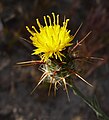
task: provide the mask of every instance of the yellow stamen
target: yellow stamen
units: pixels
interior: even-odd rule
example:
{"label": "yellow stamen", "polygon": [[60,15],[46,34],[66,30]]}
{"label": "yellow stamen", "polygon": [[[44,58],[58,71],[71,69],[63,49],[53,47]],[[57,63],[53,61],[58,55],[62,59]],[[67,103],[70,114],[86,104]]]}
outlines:
{"label": "yellow stamen", "polygon": [[36,26],[32,26],[32,27],[36,33],[38,32],[35,27]]}
{"label": "yellow stamen", "polygon": [[51,19],[49,15],[46,16],[49,18],[49,23],[51,27]]}
{"label": "yellow stamen", "polygon": [[46,26],[47,26],[47,23],[45,15],[44,17],[44,21]]}
{"label": "yellow stamen", "polygon": [[57,15],[57,25],[59,25],[59,15]]}
{"label": "yellow stamen", "polygon": [[53,19],[54,23],[53,21],[54,25],[55,25],[55,15],[56,14],[52,13],[53,17]]}
{"label": "yellow stamen", "polygon": [[31,33],[34,37],[34,32],[31,31],[27,25],[26,28],[30,34]]}
{"label": "yellow stamen", "polygon": [[36,19],[38,25],[41,30],[42,27],[38,19]]}

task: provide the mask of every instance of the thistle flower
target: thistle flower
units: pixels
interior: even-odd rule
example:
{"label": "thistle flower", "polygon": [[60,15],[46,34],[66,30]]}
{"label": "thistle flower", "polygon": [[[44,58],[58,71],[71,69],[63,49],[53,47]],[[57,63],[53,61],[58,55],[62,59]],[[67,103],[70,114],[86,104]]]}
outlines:
{"label": "thistle flower", "polygon": [[[68,68],[67,69],[68,65],[67,63],[69,63],[67,60],[64,64],[64,62],[62,62],[62,56],[66,57],[64,56],[67,56],[61,53],[66,47],[67,47],[73,44],[70,42],[72,41],[78,32],[82,25],[81,23],[80,27],[77,30],[75,34],[72,37],[70,34],[70,30],[67,29],[67,26],[69,19],[64,20],[63,24],[61,27],[59,24],[59,15],[55,16],[55,15],[56,14],[52,13],[53,18],[53,22],[52,23],[52,19],[50,16],[44,17],[45,26],[42,26],[37,18],[36,20],[39,27],[39,33],[36,29],[35,26],[32,26],[33,30],[34,31],[30,30],[28,26],[26,26],[26,27],[30,34],[31,33],[30,39],[32,40],[32,43],[36,48],[32,54],[35,55],[40,55],[41,59],[40,63],[42,63],[40,69],[43,73],[38,83],[31,93],[33,93],[36,88],[43,82],[49,82],[50,84],[49,90],[48,94],[50,94],[51,86],[54,85],[54,94],[56,94],[56,90],[58,89],[58,86],[63,86],[67,94],[69,100],[69,98],[67,86],[69,85],[68,81],[70,76],[75,75],[87,84],[91,86],[93,86],[92,85],[83,79],[80,75],[73,71]],[[55,63],[51,60],[48,58],[52,58],[54,57],[55,59],[59,58],[61,62],[62,66],[57,63]],[[80,42],[71,49],[71,51],[72,53],[74,49],[90,34],[90,31]],[[48,17],[49,23],[47,23],[47,19]],[[68,59],[69,61],[69,58]]]}
{"label": "thistle flower", "polygon": [[[47,82],[50,83],[49,90],[48,94],[50,94],[51,86],[54,85],[54,94],[56,94],[56,90],[58,90],[58,86],[63,86],[67,94],[69,101],[70,99],[68,93],[68,91],[67,86],[71,86],[69,84],[69,79],[74,75],[81,79],[84,82],[88,85],[92,87],[94,87],[83,78],[79,75],[75,68],[72,69],[72,64],[74,68],[74,56],[72,60],[69,55],[65,56],[67,55],[60,53],[67,47],[71,45],[70,51],[67,52],[73,56],[74,49],[78,47],[88,36],[91,32],[90,32],[81,40],[74,46],[71,46],[72,44],[71,42],[74,38],[80,29],[82,25],[82,23],[79,27],[73,36],[70,35],[70,30],[67,29],[67,26],[69,19],[64,20],[63,24],[61,27],[59,24],[59,15],[55,16],[54,12],[53,14],[52,12],[53,22],[51,17],[47,15],[47,18],[45,15],[44,18],[45,26],[42,26],[37,18],[36,20],[39,27],[39,31],[38,32],[34,26],[32,26],[33,30],[34,31],[30,30],[28,26],[26,26],[26,27],[30,34],[31,33],[30,39],[32,40],[32,43],[36,48],[32,54],[35,55],[40,55],[41,60],[39,61],[33,61],[21,62],[17,64],[20,65],[24,66],[24,64],[27,65],[33,65],[40,64],[40,71],[44,72],[43,73],[38,83],[35,87],[31,93],[33,93],[36,88],[43,82]],[[59,58],[60,60],[60,62],[49,59],[54,57],[55,59]],[[67,57],[66,61],[62,62],[62,56]],[[49,24],[47,21],[49,20]],[[48,17],[48,20],[47,19]]]}
{"label": "thistle flower", "polygon": [[[32,54],[35,55],[40,55],[42,61],[46,62],[49,58],[53,58],[53,57],[57,59],[58,57],[62,62],[62,56],[66,57],[60,52],[63,50],[68,46],[72,45],[71,44],[70,42],[72,41],[74,37],[69,34],[70,32],[70,30],[67,30],[67,26],[69,19],[64,19],[63,26],[60,26],[59,23],[59,15],[55,16],[55,15],[56,14],[52,13],[53,18],[53,22],[52,23],[51,17],[47,15],[47,17],[45,15],[44,18],[45,26],[42,26],[39,21],[40,20],[36,19],[38,27],[39,27],[39,33],[33,25],[32,27],[34,31],[30,30],[28,26],[26,26],[26,27],[28,31],[32,36],[30,36],[30,38],[32,41],[32,43],[36,48]],[[47,23],[47,19],[48,17],[49,23]]]}

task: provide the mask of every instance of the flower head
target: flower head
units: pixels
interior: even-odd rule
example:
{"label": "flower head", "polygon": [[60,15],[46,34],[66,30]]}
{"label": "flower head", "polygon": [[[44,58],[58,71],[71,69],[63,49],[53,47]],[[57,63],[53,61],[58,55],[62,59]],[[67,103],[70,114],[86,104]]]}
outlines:
{"label": "flower head", "polygon": [[[55,57],[56,59],[59,58],[62,62],[62,56],[65,56],[60,52],[63,50],[68,46],[72,45],[71,44],[70,42],[71,42],[73,38],[74,37],[69,34],[70,32],[70,30],[67,30],[67,26],[69,19],[64,20],[63,24],[61,27],[59,24],[59,15],[55,16],[55,15],[56,14],[52,13],[53,18],[53,22],[52,23],[51,17],[47,15],[47,17],[45,15],[44,18],[45,26],[42,26],[39,21],[40,20],[36,19],[38,27],[39,27],[39,33],[33,25],[32,27],[34,31],[30,30],[28,26],[26,26],[27,30],[31,33],[30,39],[32,40],[32,43],[36,48],[32,54],[34,55],[38,55],[39,54],[41,58],[41,61],[42,59],[45,63],[49,58],[51,58]],[[49,23],[47,23],[47,19],[48,17]]]}

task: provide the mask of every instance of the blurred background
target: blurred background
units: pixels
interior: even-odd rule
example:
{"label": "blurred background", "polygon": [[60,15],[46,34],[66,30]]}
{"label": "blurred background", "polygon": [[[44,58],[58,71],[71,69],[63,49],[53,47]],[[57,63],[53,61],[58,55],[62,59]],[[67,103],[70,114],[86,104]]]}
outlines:
{"label": "blurred background", "polygon": [[81,68],[86,69],[86,72],[82,76],[94,86],[94,88],[91,88],[79,80],[75,81],[76,84],[81,91],[87,96],[92,96],[96,94],[99,102],[101,106],[105,113],[109,116],[109,62],[109,4],[109,0],[73,0],[22,0],[0,0],[0,120],[97,120],[95,114],[79,97],[75,96],[71,90],[69,90],[70,102],[68,102],[67,95],[63,89],[59,89],[55,97],[51,92],[51,96],[48,96],[48,86],[44,84],[40,85],[34,93],[31,96],[30,93],[37,83],[41,75],[41,71],[38,71],[38,66],[22,67],[14,67],[17,62],[39,59],[37,56],[30,56],[34,47],[23,39],[24,38],[29,40],[29,34],[25,28],[27,24],[30,28],[32,24],[33,25],[37,26],[35,19],[38,18],[43,25],[43,15],[51,15],[51,12],[55,12],[56,14],[60,14],[60,20],[62,24],[64,14],[67,18],[71,18],[67,29],[71,29],[71,34],[74,34],[77,29],[82,22],[84,24],[76,37],[77,40],[81,40],[89,31],[92,31],[91,35],[85,40],[80,49],[82,53],[86,56],[94,56],[104,58],[104,61],[97,60],[93,62],[97,64],[80,65]]}

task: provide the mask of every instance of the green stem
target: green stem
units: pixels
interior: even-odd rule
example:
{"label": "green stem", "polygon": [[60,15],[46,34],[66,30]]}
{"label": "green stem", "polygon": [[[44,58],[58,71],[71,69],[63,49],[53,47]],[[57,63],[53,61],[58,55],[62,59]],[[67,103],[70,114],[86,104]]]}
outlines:
{"label": "green stem", "polygon": [[97,99],[93,98],[95,99],[90,99],[85,97],[87,96],[84,96],[78,88],[73,84],[69,86],[73,89],[73,91],[77,96],[81,97],[84,102],[95,112],[98,119],[99,120],[109,120],[109,118],[101,109],[98,103]]}

